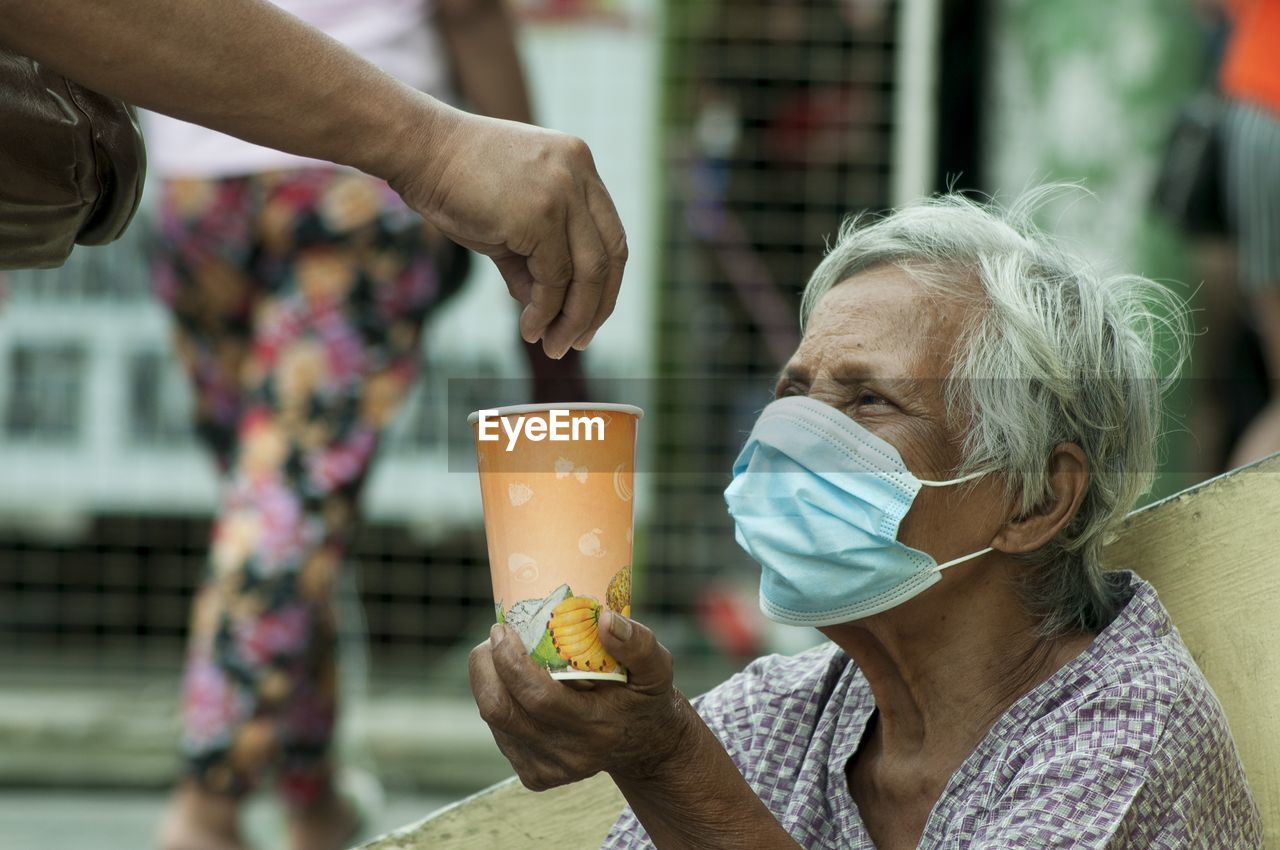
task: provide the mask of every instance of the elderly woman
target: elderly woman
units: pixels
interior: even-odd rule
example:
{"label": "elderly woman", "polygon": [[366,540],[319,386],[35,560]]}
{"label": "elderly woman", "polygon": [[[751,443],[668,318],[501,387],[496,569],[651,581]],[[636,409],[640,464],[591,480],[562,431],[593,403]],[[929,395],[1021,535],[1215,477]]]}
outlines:
{"label": "elderly woman", "polygon": [[629,684],[578,691],[552,681],[527,658],[507,627],[499,625],[471,657],[472,685],[483,716],[527,787],[541,789],[607,771],[630,803],[605,842],[610,848],[660,848],[1260,847],[1262,828],[1221,709],[1150,586],[1130,572],[1104,572],[1099,561],[1105,536],[1150,483],[1159,415],[1155,333],[1180,306],[1144,277],[1100,277],[1029,224],[1034,198],[1005,214],[948,196],[898,212],[866,226],[850,224],[810,280],[803,303],[804,336],[739,457],[726,497],[740,543],[761,564],[761,607],[773,620],[819,628],[830,643],[795,657],[765,657],[702,697],[688,701],[672,687],[671,658],[644,626],[607,611],[600,616],[607,649],[632,670]]}

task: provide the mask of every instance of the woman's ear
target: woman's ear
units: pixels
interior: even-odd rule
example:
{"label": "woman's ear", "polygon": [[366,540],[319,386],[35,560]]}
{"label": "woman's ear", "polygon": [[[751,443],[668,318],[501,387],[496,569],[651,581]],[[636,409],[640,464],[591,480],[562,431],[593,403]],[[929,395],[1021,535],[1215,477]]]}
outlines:
{"label": "woman's ear", "polygon": [[1023,554],[1040,549],[1056,536],[1075,516],[1083,500],[1087,488],[1089,471],[1088,461],[1082,449],[1074,443],[1061,443],[1054,447],[1047,464],[1048,491],[1041,503],[1027,512],[1010,518],[991,542],[994,549],[1011,554]]}

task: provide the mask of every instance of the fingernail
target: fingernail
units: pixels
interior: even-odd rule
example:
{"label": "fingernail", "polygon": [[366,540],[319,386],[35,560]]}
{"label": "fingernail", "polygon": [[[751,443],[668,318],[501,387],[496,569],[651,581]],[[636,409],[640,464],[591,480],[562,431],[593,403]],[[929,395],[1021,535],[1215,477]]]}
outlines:
{"label": "fingernail", "polygon": [[501,624],[496,623],[491,627],[490,636],[490,641],[493,646],[498,646],[502,641],[505,635],[505,630],[503,629]]}
{"label": "fingernail", "polygon": [[587,348],[595,336],[595,332],[593,331],[581,337],[573,344],[573,348],[580,351]]}
{"label": "fingernail", "polygon": [[608,611],[610,619],[608,626],[609,630],[614,637],[622,641],[628,641],[632,635],[632,625],[629,619],[624,616],[613,611]]}
{"label": "fingernail", "polygon": [[526,308],[522,313],[521,317],[518,323],[519,332],[524,341],[531,344],[538,342],[542,337],[545,331],[545,327],[535,328],[530,326],[525,316],[529,312],[530,308]]}

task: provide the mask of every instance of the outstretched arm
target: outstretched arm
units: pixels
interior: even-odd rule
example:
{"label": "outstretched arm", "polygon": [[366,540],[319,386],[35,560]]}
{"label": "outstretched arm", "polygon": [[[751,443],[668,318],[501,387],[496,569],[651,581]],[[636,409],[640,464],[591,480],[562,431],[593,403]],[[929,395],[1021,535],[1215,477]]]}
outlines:
{"label": "outstretched arm", "polygon": [[395,80],[326,35],[263,0],[174,3],[163,0],[0,0],[0,41],[86,85],[144,107],[281,150],[349,165],[388,180],[409,204],[451,238],[495,260],[513,296],[525,305],[520,328],[526,341],[541,339],[549,354],[560,357],[571,345],[584,346],[613,309],[626,257],[625,234],[585,144],[570,136],[457,111]]}

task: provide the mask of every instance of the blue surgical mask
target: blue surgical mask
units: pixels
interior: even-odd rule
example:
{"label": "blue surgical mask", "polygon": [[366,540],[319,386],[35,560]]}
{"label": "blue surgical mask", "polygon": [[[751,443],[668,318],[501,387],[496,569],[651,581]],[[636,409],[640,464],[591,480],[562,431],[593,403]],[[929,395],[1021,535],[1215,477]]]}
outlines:
{"label": "blue surgical mask", "polygon": [[764,409],[733,467],[734,477],[724,494],[735,524],[737,541],[761,566],[760,606],[768,618],[784,624],[818,627],[842,623],[885,611],[907,601],[940,580],[940,571],[991,551],[991,546],[940,565],[927,554],[897,540],[898,527],[922,486],[951,486],[977,477],[981,473],[947,481],[923,481],[912,475],[896,449],[835,408],[810,398],[795,396],[774,401]]}

